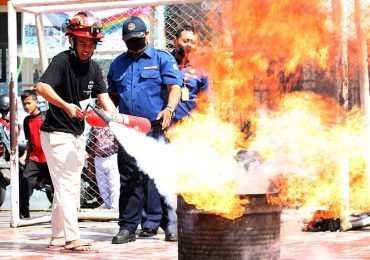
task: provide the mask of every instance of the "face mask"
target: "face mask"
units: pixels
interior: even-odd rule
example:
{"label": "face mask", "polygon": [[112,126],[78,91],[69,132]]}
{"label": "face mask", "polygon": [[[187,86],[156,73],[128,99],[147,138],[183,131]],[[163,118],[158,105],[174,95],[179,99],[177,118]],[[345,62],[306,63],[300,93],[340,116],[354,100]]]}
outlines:
{"label": "face mask", "polygon": [[142,50],[146,47],[145,37],[141,38],[132,38],[125,41],[126,47],[127,45],[128,50],[134,53],[136,53]]}
{"label": "face mask", "polygon": [[184,56],[188,54],[194,49],[192,47],[188,46],[186,46],[178,45],[177,53],[182,57],[186,57]]}

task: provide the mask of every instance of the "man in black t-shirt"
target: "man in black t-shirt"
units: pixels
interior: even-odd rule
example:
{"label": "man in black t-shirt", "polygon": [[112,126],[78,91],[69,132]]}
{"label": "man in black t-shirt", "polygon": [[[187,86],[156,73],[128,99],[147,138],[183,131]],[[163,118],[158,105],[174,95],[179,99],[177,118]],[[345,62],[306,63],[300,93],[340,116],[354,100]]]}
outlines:
{"label": "man in black t-shirt", "polygon": [[64,247],[64,251],[72,252],[87,252],[96,251],[91,244],[82,241],[79,234],[77,208],[80,190],[80,180],[85,158],[85,145],[83,111],[79,102],[86,100],[92,95],[96,96],[105,110],[116,114],[116,108],[110,99],[99,67],[91,58],[98,42],[104,37],[101,32],[102,24],[100,20],[85,12],[79,12],[72,19],[68,19],[66,24],[67,28],[66,34],[69,38],[70,50],[62,52],[55,56],[37,84],[36,91],[49,102],[49,108],[41,128],[41,142],[47,161],[54,187],[54,196],[52,210],[52,236],[49,247]]}

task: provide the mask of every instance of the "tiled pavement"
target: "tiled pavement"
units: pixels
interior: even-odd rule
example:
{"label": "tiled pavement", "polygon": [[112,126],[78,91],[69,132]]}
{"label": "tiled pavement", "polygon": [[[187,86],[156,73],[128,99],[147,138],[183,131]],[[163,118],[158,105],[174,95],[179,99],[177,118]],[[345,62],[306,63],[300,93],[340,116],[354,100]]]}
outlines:
{"label": "tiled pavement", "polygon": [[[46,249],[49,241],[50,228],[50,224],[41,224],[27,227],[15,228],[9,228],[9,211],[0,211],[0,259],[100,259],[177,259],[177,243],[165,242],[163,233],[158,234],[155,238],[147,239],[139,239],[135,242],[121,245],[115,245],[111,244],[111,237],[117,233],[117,225],[115,221],[107,222],[98,222],[88,221],[80,222],[80,227],[82,238],[93,243],[95,247],[100,251],[96,254],[70,254],[61,253],[57,250]],[[303,215],[296,212],[283,212],[282,216],[281,235],[281,259],[310,259],[314,260],[321,259],[370,259],[370,229],[363,229],[358,231],[309,233],[300,231],[302,225]]]}
{"label": "tiled pavement", "polygon": [[96,254],[59,253],[59,250],[47,248],[50,237],[50,224],[40,224],[26,227],[14,228],[9,228],[9,211],[0,211],[0,259],[31,259],[69,259],[149,259],[177,259],[177,243],[169,242],[164,242],[164,234],[160,232],[155,238],[143,239],[137,238],[136,242],[133,242],[122,245],[115,245],[111,244],[111,240],[118,230],[118,226],[116,221],[106,222],[100,222],[86,221],[80,222],[80,229],[83,240],[90,242],[100,251]]}

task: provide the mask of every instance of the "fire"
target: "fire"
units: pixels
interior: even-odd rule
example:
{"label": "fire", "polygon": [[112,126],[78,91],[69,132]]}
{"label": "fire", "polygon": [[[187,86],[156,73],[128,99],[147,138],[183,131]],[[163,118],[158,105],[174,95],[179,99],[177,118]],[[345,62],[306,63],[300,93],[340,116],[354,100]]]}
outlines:
{"label": "fire", "polygon": [[203,55],[194,57],[200,67],[205,67],[212,79],[214,95],[214,103],[220,118],[239,124],[244,121],[261,105],[260,99],[263,98],[264,104],[271,105],[277,102],[284,90],[288,90],[295,85],[300,72],[300,66],[309,61],[322,68],[326,67],[328,60],[331,40],[327,22],[329,13],[324,8],[323,1],[269,0],[256,1],[250,0],[221,1],[217,6],[222,6],[222,19],[221,23],[217,14],[211,15],[211,28],[219,28],[222,24],[222,32],[215,32],[215,36],[210,47],[206,48]]}
{"label": "fire", "polygon": [[180,127],[173,128],[168,133],[168,137],[172,140],[171,145],[175,150],[175,154],[184,154],[181,169],[177,174],[177,189],[186,202],[193,204],[198,208],[232,219],[239,217],[244,214],[244,208],[242,205],[248,202],[246,199],[241,199],[236,196],[238,192],[237,176],[241,174],[240,170],[233,157],[236,153],[235,148],[236,141],[241,137],[234,125],[223,122],[210,114],[204,115],[198,114],[182,123]]}
{"label": "fire", "polygon": [[[198,208],[230,218],[235,218],[243,214],[244,209],[243,205],[248,202],[235,196],[245,171],[233,158],[240,148],[258,152],[261,157],[261,165],[247,174],[252,177],[261,178],[280,189],[278,197],[269,196],[270,201],[291,207],[314,206],[324,206],[329,208],[333,217],[340,215],[343,196],[341,186],[344,182],[340,173],[348,169],[351,210],[370,210],[369,196],[366,189],[370,183],[368,174],[364,174],[368,151],[368,127],[360,110],[354,110],[348,113],[332,99],[309,92],[289,92],[297,86],[306,66],[315,68],[325,76],[327,70],[334,61],[330,59],[331,53],[331,35],[329,26],[330,14],[325,1],[315,0],[310,1],[296,0],[234,0],[217,3],[222,7],[222,20],[217,12],[209,13],[211,27],[216,29],[210,45],[192,57],[196,62],[196,66],[206,70],[212,83],[212,98],[198,100],[198,104],[201,109],[189,119],[169,130],[168,135],[175,150],[187,154],[177,178],[178,191],[188,203],[193,204]],[[240,128],[247,122],[251,122],[251,135],[246,136]],[[248,189],[242,191],[248,195]]]}
{"label": "fire", "polygon": [[249,149],[259,151],[264,159],[264,163],[269,171],[267,174],[279,177],[275,180],[281,189],[278,199],[271,199],[292,207],[310,206],[323,207],[330,207],[333,215],[339,218],[343,201],[341,185],[341,170],[348,165],[349,183],[345,183],[350,189],[350,203],[351,211],[361,211],[370,209],[370,203],[367,191],[369,180],[365,172],[365,163],[367,159],[368,149],[366,145],[368,141],[368,130],[363,116],[359,110],[354,110],[348,113],[331,99],[325,99],[318,95],[311,93],[301,92],[285,96],[277,110],[261,115],[256,126],[256,134],[250,144]]}
{"label": "fire", "polygon": [[[338,230],[336,229],[338,228],[333,225],[338,225],[339,227],[339,218],[337,218],[337,214],[338,215],[335,211],[336,210],[330,209],[332,210],[317,210],[314,214],[312,218],[303,229],[305,231],[309,231],[318,230],[316,231],[325,230],[329,230],[333,231]],[[331,228],[329,222],[332,221],[332,226]],[[327,223],[324,222],[326,221]]]}
{"label": "fire", "polygon": [[[340,171],[344,164],[348,163],[349,172],[350,202],[352,211],[370,210],[369,196],[367,191],[369,181],[368,177],[364,172],[368,151],[364,143],[368,142],[367,130],[363,115],[358,109],[348,113],[334,101],[309,92],[297,92],[286,96],[274,111],[260,111],[258,119],[254,122],[255,126],[254,133],[248,143],[248,149],[259,153],[263,160],[262,167],[257,169],[258,174],[264,176],[273,182],[280,190],[278,197],[270,196],[270,201],[290,207],[298,208],[303,206],[328,207],[333,216],[338,217],[341,212],[342,201]],[[230,218],[240,217],[244,211],[243,205],[248,202],[235,196],[238,192],[238,182],[245,173],[235,161],[233,157],[237,152],[241,140],[245,137],[241,131],[232,124],[223,121],[210,114],[196,114],[168,132],[168,136],[172,141],[172,145],[178,154],[191,154],[195,157],[186,158],[180,172],[177,176],[178,191],[188,203],[193,204],[198,208]]]}

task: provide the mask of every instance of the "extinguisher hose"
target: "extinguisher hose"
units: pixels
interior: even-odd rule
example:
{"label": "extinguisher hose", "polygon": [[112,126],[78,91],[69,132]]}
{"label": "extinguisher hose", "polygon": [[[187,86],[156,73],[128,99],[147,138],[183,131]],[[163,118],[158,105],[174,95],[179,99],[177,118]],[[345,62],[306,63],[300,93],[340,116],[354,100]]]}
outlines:
{"label": "extinguisher hose", "polygon": [[108,116],[103,112],[98,109],[93,107],[89,104],[88,107],[89,105],[98,116],[108,125],[109,125],[109,122],[113,121],[111,120],[113,119]]}

